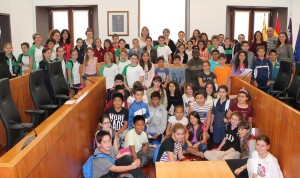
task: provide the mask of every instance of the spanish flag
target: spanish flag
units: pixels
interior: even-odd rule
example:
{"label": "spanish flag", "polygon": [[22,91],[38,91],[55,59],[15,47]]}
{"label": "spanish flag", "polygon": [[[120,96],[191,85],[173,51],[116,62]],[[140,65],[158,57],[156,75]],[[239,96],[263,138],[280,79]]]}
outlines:
{"label": "spanish flag", "polygon": [[277,12],[276,22],[274,30],[274,36],[278,36],[278,35],[280,32],[280,25],[278,17],[278,13]]}
{"label": "spanish flag", "polygon": [[264,15],[263,28],[262,30],[263,40],[264,41],[268,40],[267,39],[266,26],[265,13]]}

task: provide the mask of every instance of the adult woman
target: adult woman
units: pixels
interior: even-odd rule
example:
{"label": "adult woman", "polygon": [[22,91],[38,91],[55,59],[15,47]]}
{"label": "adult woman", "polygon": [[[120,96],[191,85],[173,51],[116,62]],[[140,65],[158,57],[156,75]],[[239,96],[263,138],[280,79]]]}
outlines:
{"label": "adult woman", "polygon": [[267,45],[266,41],[263,41],[263,36],[261,32],[260,31],[256,31],[254,34],[253,41],[250,46],[249,51],[252,51],[257,58],[257,47],[260,46],[264,46],[265,48],[266,49],[267,49]]}
{"label": "adult woman", "polygon": [[54,48],[52,49],[56,52],[57,47],[61,46],[60,45],[60,36],[61,38],[60,31],[58,29],[54,29],[52,30],[51,30],[49,35],[49,39],[54,39],[55,41],[56,42]]}
{"label": "adult woman", "polygon": [[146,45],[146,38],[149,37],[149,31],[148,27],[144,26],[141,30],[141,33],[139,39],[139,46],[141,49],[145,47]]}
{"label": "adult woman", "polygon": [[281,60],[289,61],[294,63],[295,62],[294,60],[293,49],[291,44],[288,44],[288,37],[286,32],[280,32],[278,36],[278,38],[276,46],[278,54],[278,62],[283,61]]}
{"label": "adult woman", "polygon": [[63,29],[61,32],[60,43],[62,47],[63,47],[65,51],[64,58],[67,61],[69,61],[70,57],[71,45],[71,37],[70,33],[67,29]]}

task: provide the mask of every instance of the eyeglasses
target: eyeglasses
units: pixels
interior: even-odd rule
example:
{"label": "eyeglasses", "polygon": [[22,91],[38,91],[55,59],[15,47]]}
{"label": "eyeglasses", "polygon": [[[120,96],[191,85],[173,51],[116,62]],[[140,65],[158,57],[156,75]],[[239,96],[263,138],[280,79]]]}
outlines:
{"label": "eyeglasses", "polygon": [[110,124],[110,122],[104,122],[101,124],[106,124],[104,125],[109,124]]}

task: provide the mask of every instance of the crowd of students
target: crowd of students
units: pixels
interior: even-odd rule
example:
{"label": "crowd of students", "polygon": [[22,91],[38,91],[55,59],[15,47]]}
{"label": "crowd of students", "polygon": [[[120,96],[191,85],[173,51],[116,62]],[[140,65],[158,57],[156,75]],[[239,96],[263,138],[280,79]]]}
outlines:
{"label": "crowd of students", "polygon": [[[147,27],[143,27],[139,38],[133,38],[131,49],[126,48],[126,41],[115,34],[109,39],[105,39],[103,45],[100,38],[94,39],[92,30],[87,28],[85,40],[77,38],[75,48],[71,48],[71,37],[68,30],[52,30],[44,46],[41,34],[37,33],[33,35],[34,44],[30,47],[28,42],[21,43],[22,52],[16,60],[12,52],[12,44],[7,42],[4,46],[4,54],[1,60],[8,68],[12,75],[22,75],[24,70],[42,69],[49,94],[53,96],[48,77],[47,64],[54,61],[61,61],[64,75],[70,86],[79,86],[84,83],[82,76],[86,77],[99,75],[106,77],[107,103],[104,116],[100,119],[99,128],[95,135],[95,155],[103,153],[115,159],[114,163],[105,157],[93,160],[93,177],[116,177],[120,172],[129,171],[135,177],[147,177],[139,168],[146,166],[151,161],[172,161],[185,160],[185,154],[189,153],[210,160],[227,160],[228,165],[237,176],[265,177],[283,177],[275,157],[268,152],[270,142],[267,136],[254,137],[251,133],[252,121],[254,114],[253,108],[247,103],[251,98],[250,93],[244,89],[240,89],[238,95],[231,95],[230,77],[244,74],[245,69],[252,69],[252,77],[253,85],[257,87],[264,87],[271,84],[275,80],[282,60],[294,62],[292,49],[285,32],[279,33],[278,39],[273,36],[273,28],[268,28],[268,40],[264,42],[260,31],[255,32],[253,43],[245,42],[245,36],[241,33],[236,42],[228,38],[224,38],[223,34],[215,35],[209,40],[207,35],[196,29],[189,40],[185,41],[185,34],[182,30],[178,34],[179,39],[175,42],[169,39],[170,30],[166,28],[158,39],[158,44],[154,46]],[[217,149],[209,150],[211,144],[218,144]],[[97,63],[103,63],[98,72]],[[82,73],[78,70],[82,65]]]}

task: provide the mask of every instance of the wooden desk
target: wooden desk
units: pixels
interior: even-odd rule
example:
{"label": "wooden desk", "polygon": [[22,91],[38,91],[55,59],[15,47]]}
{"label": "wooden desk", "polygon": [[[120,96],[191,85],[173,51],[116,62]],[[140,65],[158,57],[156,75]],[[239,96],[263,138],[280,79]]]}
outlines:
{"label": "wooden desk", "polygon": [[35,129],[38,135],[25,149],[21,150],[21,148],[27,138],[33,135],[33,132],[30,133],[5,154],[0,159],[0,178],[37,178],[41,177],[45,178],[62,177],[82,177],[82,172],[81,168],[83,164],[92,153],[92,145],[96,128],[105,105],[105,97],[106,91],[105,82],[105,78],[101,77],[94,77],[90,79],[96,83],[94,84],[90,84],[79,93],[79,97],[72,106],[66,104],[61,107]]}
{"label": "wooden desk", "polygon": [[236,177],[233,174],[225,161],[185,161],[181,162],[159,162],[155,163],[156,171],[156,178],[194,178],[198,177],[209,178],[232,178]]}

